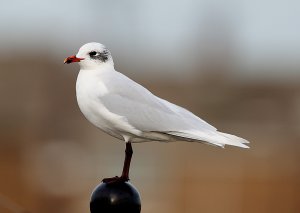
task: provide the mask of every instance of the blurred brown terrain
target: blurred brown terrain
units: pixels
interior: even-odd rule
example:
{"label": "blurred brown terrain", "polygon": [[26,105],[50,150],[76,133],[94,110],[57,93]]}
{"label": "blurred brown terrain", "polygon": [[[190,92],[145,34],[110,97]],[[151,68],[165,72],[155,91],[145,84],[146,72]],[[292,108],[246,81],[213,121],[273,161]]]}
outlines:
{"label": "blurred brown terrain", "polygon": [[[140,191],[142,198],[142,213],[184,213],[219,212],[225,213],[256,212],[300,212],[300,85],[298,80],[288,81],[244,81],[233,78],[233,74],[220,67],[203,70],[190,79],[182,81],[164,78],[148,78],[134,75],[126,67],[122,67],[121,71],[150,90],[155,94],[172,102],[187,108],[222,131],[238,135],[249,140],[251,148],[247,150],[231,147],[223,149],[195,143],[151,143],[133,144],[134,153],[131,174],[131,181]],[[0,114],[0,213],[28,211],[34,213],[76,213],[89,212],[88,206],[91,191],[103,178],[120,174],[124,155],[124,144],[93,127],[82,115],[77,105],[75,95],[75,84],[78,66],[65,66],[53,60],[43,60],[50,57],[40,55],[39,58],[8,59],[0,61],[0,91],[1,95]]]}

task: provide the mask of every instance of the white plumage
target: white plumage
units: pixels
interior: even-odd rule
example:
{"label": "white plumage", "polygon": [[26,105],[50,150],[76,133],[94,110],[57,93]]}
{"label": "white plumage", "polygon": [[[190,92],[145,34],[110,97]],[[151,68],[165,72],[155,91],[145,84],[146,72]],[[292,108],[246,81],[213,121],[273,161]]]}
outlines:
{"label": "white plumage", "polygon": [[77,100],[81,111],[90,122],[107,133],[115,137],[128,142],[162,141],[166,142],[173,141],[182,141],[201,142],[222,147],[225,145],[231,145],[245,148],[249,148],[245,144],[246,140],[236,136],[220,132],[215,128],[189,111],[185,109],[160,98],[154,95],[145,88],[127,77],[121,73],[115,71],[113,61],[110,53],[102,44],[96,43],[89,43],[82,46],[76,56],[81,68],[77,79],[76,90]]}

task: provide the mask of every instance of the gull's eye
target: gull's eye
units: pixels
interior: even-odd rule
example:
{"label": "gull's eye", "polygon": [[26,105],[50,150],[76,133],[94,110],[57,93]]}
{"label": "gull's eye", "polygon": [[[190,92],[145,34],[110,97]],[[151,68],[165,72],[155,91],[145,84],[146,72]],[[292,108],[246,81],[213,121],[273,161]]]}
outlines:
{"label": "gull's eye", "polygon": [[93,50],[88,53],[88,54],[91,60],[97,60],[99,63],[99,61],[102,62],[106,62],[108,59],[109,54],[108,50],[104,50],[100,52],[101,51]]}
{"label": "gull's eye", "polygon": [[95,51],[92,51],[88,54],[92,57],[96,57],[95,56],[99,55],[99,53]]}

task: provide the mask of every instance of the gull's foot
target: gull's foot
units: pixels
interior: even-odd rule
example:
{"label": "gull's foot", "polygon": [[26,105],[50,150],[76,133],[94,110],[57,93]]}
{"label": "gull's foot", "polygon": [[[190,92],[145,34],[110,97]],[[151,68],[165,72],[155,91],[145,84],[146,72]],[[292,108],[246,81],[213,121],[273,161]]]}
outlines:
{"label": "gull's foot", "polygon": [[110,184],[113,183],[123,183],[129,181],[129,178],[127,177],[120,176],[122,177],[114,176],[116,177],[109,178],[105,178],[101,181],[104,183]]}

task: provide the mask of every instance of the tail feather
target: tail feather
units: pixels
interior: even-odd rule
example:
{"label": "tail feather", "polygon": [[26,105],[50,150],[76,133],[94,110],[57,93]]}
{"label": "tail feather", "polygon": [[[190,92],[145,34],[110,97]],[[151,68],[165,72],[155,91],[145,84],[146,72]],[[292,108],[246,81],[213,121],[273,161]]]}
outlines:
{"label": "tail feather", "polygon": [[250,148],[244,143],[249,143],[248,141],[244,139],[237,136],[221,132],[215,131],[207,131],[203,132],[197,131],[188,131],[184,130],[186,131],[173,131],[167,132],[167,134],[179,137],[187,140],[190,141],[202,142],[221,147],[223,147],[226,145],[230,145],[239,147],[244,148]]}

